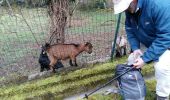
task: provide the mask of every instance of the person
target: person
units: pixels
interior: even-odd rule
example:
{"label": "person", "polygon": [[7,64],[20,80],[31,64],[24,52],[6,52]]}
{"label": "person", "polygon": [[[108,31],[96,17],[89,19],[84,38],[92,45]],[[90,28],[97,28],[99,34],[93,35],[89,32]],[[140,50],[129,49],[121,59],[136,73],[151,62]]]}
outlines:
{"label": "person", "polygon": [[[137,68],[142,68],[144,65],[153,61],[154,62],[155,74],[156,79],[157,83],[156,88],[157,100],[168,100],[168,99],[170,92],[170,49],[169,51],[170,45],[170,0],[113,0],[114,6],[114,13],[117,14],[123,12],[125,12],[126,17],[125,26],[127,37],[134,55],[141,55],[140,57],[136,59],[133,65]],[[140,43],[141,43],[146,46],[146,50],[143,54],[140,48]]]}

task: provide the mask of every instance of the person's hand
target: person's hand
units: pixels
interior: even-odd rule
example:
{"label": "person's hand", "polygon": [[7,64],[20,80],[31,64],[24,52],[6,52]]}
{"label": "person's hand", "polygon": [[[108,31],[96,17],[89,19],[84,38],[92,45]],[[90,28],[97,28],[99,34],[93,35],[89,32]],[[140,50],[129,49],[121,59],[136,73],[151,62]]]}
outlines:
{"label": "person's hand", "polygon": [[133,51],[134,57],[136,60],[139,56],[143,55],[142,51],[139,49]]}
{"label": "person's hand", "polygon": [[134,67],[138,69],[143,67],[145,63],[144,63],[143,59],[139,57],[139,58],[136,59],[133,65]]}

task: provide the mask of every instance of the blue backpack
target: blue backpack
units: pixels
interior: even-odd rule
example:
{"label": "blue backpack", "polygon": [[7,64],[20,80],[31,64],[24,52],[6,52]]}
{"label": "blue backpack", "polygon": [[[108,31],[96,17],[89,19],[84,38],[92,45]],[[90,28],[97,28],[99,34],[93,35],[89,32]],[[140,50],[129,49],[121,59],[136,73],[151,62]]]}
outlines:
{"label": "blue backpack", "polygon": [[[117,78],[118,86],[118,87],[120,91],[120,93],[124,99],[125,100],[144,100],[144,99],[146,95],[146,89],[145,82],[141,73],[140,69],[133,69],[131,70],[125,74],[120,77]],[[116,76],[120,75],[126,71],[130,68],[133,67],[126,64],[120,64],[116,66]]]}

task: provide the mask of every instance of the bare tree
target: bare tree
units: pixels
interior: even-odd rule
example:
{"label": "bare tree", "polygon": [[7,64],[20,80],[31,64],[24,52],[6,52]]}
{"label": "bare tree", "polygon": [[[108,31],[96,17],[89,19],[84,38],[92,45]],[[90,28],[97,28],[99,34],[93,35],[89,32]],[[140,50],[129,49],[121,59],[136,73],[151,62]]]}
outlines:
{"label": "bare tree", "polygon": [[70,0],[70,5],[73,5],[69,7],[69,15],[68,22],[68,26],[71,27],[71,23],[74,12],[78,6],[78,5],[80,1],[81,0]]}
{"label": "bare tree", "polygon": [[51,36],[50,39],[51,41],[49,42],[58,43],[64,43],[65,39],[65,28],[67,23],[67,19],[69,14],[68,9],[69,9],[68,5],[69,7],[69,0],[49,0],[48,5],[49,13],[51,20],[50,32]]}

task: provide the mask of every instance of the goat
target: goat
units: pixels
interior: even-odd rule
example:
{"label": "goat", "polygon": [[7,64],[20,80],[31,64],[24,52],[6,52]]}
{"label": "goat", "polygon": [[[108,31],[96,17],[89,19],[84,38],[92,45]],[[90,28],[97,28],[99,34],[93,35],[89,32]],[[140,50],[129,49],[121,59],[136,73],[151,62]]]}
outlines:
{"label": "goat", "polygon": [[[85,51],[90,54],[92,53],[92,49],[93,47],[91,43],[87,42],[84,44],[57,44],[51,45],[48,43],[47,42],[43,48],[47,54],[50,61],[49,68],[50,66],[50,68],[53,72],[55,71],[54,68],[55,63],[59,60],[63,60],[70,59],[70,62],[69,62],[71,66],[75,66],[73,65],[78,66],[76,61],[76,57],[81,53],[84,51]],[[73,64],[74,61],[74,65]]]}
{"label": "goat", "polygon": [[[50,61],[48,57],[46,52],[42,49],[39,57],[40,71],[41,72],[43,72],[46,68],[47,71],[51,69],[49,67]],[[58,60],[58,62],[54,65],[55,69],[61,68],[64,67],[60,60]]]}

